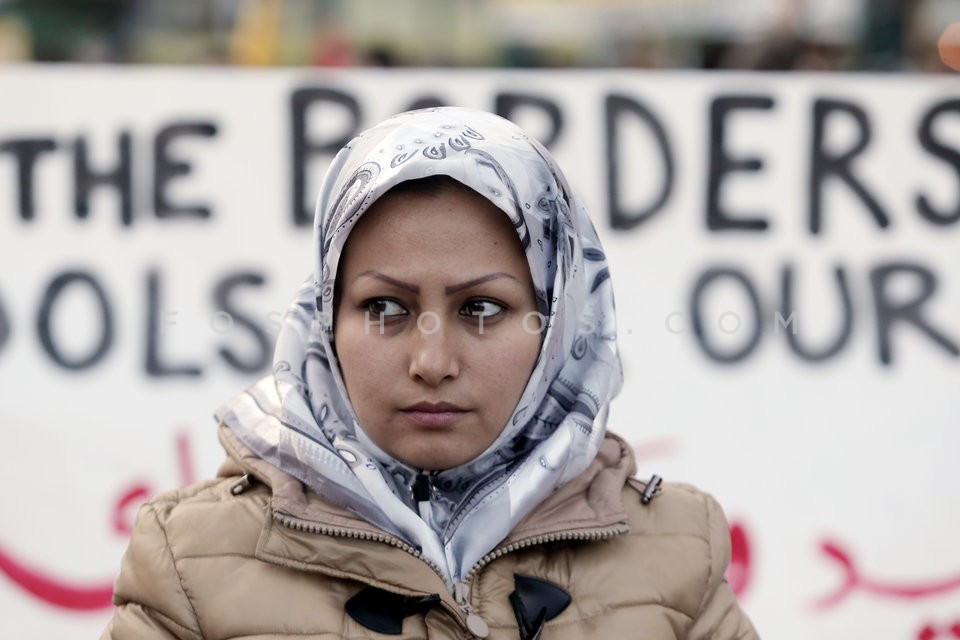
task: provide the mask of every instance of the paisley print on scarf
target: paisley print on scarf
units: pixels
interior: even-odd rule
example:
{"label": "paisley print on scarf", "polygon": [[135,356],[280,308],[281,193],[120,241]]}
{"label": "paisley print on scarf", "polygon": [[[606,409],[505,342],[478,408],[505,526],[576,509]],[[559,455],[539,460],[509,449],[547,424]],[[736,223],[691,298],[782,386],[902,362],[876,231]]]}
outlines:
{"label": "paisley print on scarf", "polygon": [[[300,288],[285,317],[276,345],[273,373],[219,409],[218,416],[260,457],[303,481],[309,487],[422,550],[423,557],[440,571],[450,585],[461,580],[533,507],[589,466],[605,433],[607,407],[621,387],[622,375],[616,344],[613,298],[606,258],[587,213],[547,150],[511,122],[486,112],[453,106],[402,113],[360,134],[336,155],[323,181],[315,215],[315,274]],[[460,467],[430,473],[429,515],[422,517],[410,491],[417,472],[389,456],[373,443],[357,420],[345,390],[333,344],[333,314],[337,266],[350,231],[372,203],[396,184],[433,175],[446,175],[472,188],[502,210],[516,228],[529,264],[543,324],[543,340],[539,358],[515,411],[491,447]]]}

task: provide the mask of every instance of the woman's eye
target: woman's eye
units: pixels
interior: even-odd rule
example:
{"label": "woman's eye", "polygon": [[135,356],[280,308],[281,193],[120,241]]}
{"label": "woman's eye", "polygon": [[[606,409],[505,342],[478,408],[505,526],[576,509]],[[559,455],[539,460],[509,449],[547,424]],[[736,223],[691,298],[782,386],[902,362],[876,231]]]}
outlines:
{"label": "woman's eye", "polygon": [[461,309],[461,314],[472,318],[489,318],[497,315],[501,313],[505,310],[503,306],[489,300],[472,300],[465,303]]}
{"label": "woman's eye", "polygon": [[397,302],[392,300],[379,298],[380,299],[372,299],[364,302],[363,307],[369,314],[378,317],[394,317],[407,314],[407,310],[402,305]]}

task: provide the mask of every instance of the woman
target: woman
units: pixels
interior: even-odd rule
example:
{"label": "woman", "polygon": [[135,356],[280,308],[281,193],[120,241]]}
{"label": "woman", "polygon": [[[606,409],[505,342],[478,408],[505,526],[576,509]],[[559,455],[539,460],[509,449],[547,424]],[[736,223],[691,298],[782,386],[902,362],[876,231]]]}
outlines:
{"label": "woman", "polygon": [[614,307],[606,260],[586,212],[546,150],[511,123],[491,114],[458,107],[403,113],[358,136],[337,155],[324,180],[317,208],[315,275],[292,304],[278,339],[273,373],[220,410],[220,437],[229,457],[217,479],[156,497],[142,509],[115,588],[116,613],[104,638],[232,638],[237,637],[402,638],[757,638],[723,577],[730,544],[722,512],[712,498],[686,486],[637,483],[630,446],[604,431],[608,405],[622,383],[615,341]]}

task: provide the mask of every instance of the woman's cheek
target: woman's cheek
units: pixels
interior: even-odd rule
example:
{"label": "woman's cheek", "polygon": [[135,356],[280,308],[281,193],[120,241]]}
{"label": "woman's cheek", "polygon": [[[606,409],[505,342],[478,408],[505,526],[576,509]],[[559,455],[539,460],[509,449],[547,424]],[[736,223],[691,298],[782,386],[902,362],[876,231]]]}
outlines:
{"label": "woman's cheek", "polygon": [[505,372],[509,373],[510,377],[518,377],[523,378],[524,384],[532,370],[539,352],[539,337],[524,334],[505,341],[499,345],[497,356],[493,359],[496,363],[494,367],[500,376]]}

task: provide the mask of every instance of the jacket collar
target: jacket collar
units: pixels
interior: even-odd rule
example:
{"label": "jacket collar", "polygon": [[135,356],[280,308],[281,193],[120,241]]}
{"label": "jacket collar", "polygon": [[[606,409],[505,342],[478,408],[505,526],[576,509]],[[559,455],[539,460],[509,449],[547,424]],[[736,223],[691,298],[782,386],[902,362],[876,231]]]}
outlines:
{"label": "jacket collar", "polygon": [[[217,473],[220,478],[248,474],[271,489],[270,507],[257,549],[258,557],[279,564],[294,565],[328,574],[354,578],[362,582],[408,595],[447,592],[443,580],[436,572],[427,570],[412,546],[309,490],[302,482],[259,458],[243,444],[231,430],[221,425],[218,435],[228,457]],[[637,470],[631,448],[619,437],[608,433],[595,458],[582,474],[559,489],[532,511],[487,557],[492,558],[514,549],[541,541],[592,536],[598,534],[613,535],[627,531],[628,518],[621,495],[626,481]],[[367,550],[358,540],[382,542],[375,565],[362,559]]]}

